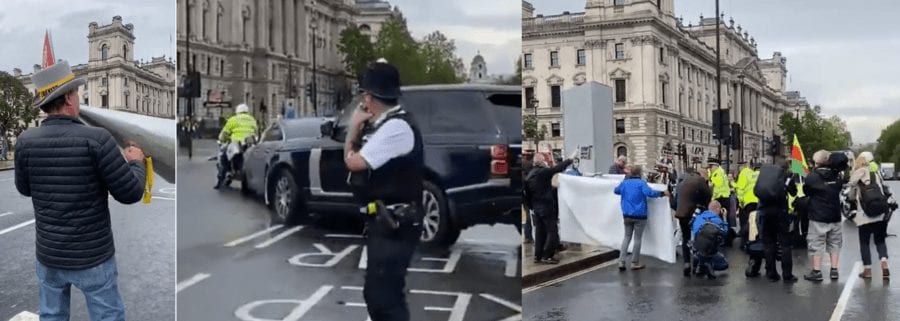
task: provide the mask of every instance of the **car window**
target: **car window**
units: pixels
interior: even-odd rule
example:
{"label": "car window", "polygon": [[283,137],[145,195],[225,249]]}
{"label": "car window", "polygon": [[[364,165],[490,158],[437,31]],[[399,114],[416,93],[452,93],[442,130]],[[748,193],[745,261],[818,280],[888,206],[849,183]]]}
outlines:
{"label": "car window", "polygon": [[502,132],[508,135],[521,135],[522,127],[521,121],[522,117],[522,109],[521,94],[517,93],[497,93],[488,95],[488,99],[492,106],[491,108],[495,115],[495,118]]}
{"label": "car window", "polygon": [[431,102],[427,92],[420,92],[415,91],[411,92],[405,92],[399,102],[404,110],[412,116],[413,120],[419,128],[421,132],[426,133],[430,131],[428,112]]}
{"label": "car window", "polygon": [[431,97],[432,103],[429,110],[430,116],[429,126],[432,132],[437,133],[493,133],[497,130],[493,123],[493,118],[491,114],[485,106],[488,103],[482,93],[471,91],[450,91],[446,92],[432,93]]}
{"label": "car window", "polygon": [[278,141],[282,140],[282,132],[280,126],[277,124],[273,124],[265,133],[263,139],[264,142],[274,141]]}
{"label": "car window", "polygon": [[320,136],[322,120],[315,118],[311,119],[307,119],[289,120],[285,121],[284,126],[283,133],[286,139],[301,138],[315,138]]}

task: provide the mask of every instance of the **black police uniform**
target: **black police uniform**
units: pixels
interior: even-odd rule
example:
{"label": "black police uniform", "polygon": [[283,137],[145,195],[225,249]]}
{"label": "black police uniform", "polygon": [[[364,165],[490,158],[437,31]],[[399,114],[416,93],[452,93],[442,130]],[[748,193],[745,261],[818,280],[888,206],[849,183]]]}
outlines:
{"label": "black police uniform", "polygon": [[411,127],[414,137],[414,148],[407,154],[392,159],[377,169],[351,173],[350,182],[354,195],[363,207],[372,202],[379,201],[391,208],[399,228],[392,228],[376,215],[370,215],[367,221],[367,232],[366,241],[368,259],[363,292],[369,314],[373,321],[393,320],[409,320],[409,311],[404,293],[406,272],[416,247],[422,234],[422,207],[421,202],[423,193],[424,167],[423,141],[420,132],[409,114],[401,109],[390,113],[377,127],[367,126],[362,131],[364,146],[367,137],[374,133],[389,120],[396,119],[404,121]]}

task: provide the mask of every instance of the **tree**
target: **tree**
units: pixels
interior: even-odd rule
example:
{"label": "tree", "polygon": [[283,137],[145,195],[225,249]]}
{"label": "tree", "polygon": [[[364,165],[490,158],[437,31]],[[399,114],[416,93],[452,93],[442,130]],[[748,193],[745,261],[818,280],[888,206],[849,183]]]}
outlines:
{"label": "tree", "polygon": [[546,126],[539,128],[537,118],[534,114],[527,114],[523,116],[523,126],[522,124],[523,132],[523,138],[526,140],[533,140],[536,146],[539,141],[543,140],[546,134]]}
{"label": "tree", "polygon": [[900,120],[897,120],[882,130],[877,142],[877,146],[874,153],[877,163],[887,162],[900,163]]}
{"label": "tree", "polygon": [[425,78],[427,83],[455,83],[460,82],[455,72],[463,65],[463,61],[454,54],[456,47],[454,41],[448,39],[439,31],[435,31],[424,38],[420,48],[420,52],[425,68]]}
{"label": "tree", "polygon": [[5,138],[15,137],[21,134],[38,116],[39,110],[32,106],[33,96],[19,80],[13,76],[7,73],[0,71],[0,124],[6,129],[6,133],[0,133],[0,135],[6,135]]}
{"label": "tree", "polygon": [[827,150],[831,151],[849,149],[852,144],[852,138],[843,120],[836,116],[826,118],[822,115],[820,105],[815,107],[801,114],[799,120],[793,113],[786,113],[781,116],[779,125],[784,134],[783,143],[789,146],[793,143],[793,135],[796,135],[807,156],[811,156],[816,150]]}
{"label": "tree", "polygon": [[365,71],[368,64],[376,59],[374,50],[370,38],[362,33],[360,29],[355,24],[351,24],[348,28],[344,29],[341,33],[339,42],[337,46],[340,52],[343,53],[343,60],[346,71],[352,74],[357,78]]}

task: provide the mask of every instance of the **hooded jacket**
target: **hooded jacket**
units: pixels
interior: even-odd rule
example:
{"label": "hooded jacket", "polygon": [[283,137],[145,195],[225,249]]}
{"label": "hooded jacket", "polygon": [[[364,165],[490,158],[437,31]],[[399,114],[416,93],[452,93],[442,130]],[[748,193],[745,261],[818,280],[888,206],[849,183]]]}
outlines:
{"label": "hooded jacket", "polygon": [[636,219],[646,219],[648,210],[647,199],[649,197],[657,198],[663,196],[662,192],[653,190],[641,177],[633,176],[626,177],[615,189],[614,193],[621,196],[621,209],[624,217]]}
{"label": "hooded jacket", "polygon": [[809,197],[811,205],[808,210],[809,219],[813,221],[827,223],[837,223],[841,222],[841,213],[840,194],[843,185],[839,177],[839,171],[825,167],[816,167],[807,177],[804,186],[804,192]]}

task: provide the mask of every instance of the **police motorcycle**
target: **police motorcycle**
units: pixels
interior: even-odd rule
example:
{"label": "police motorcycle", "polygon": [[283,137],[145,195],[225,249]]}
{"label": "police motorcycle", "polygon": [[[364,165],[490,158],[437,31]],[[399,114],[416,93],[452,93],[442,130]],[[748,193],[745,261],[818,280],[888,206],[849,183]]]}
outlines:
{"label": "police motorcycle", "polygon": [[224,154],[230,165],[223,180],[223,186],[229,186],[233,180],[239,180],[243,177],[242,173],[243,165],[243,156],[249,148],[256,144],[256,136],[250,135],[242,141],[234,142],[227,142],[217,141],[219,152],[217,159],[217,169],[221,170],[222,166],[226,166],[221,161]]}

